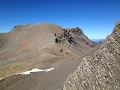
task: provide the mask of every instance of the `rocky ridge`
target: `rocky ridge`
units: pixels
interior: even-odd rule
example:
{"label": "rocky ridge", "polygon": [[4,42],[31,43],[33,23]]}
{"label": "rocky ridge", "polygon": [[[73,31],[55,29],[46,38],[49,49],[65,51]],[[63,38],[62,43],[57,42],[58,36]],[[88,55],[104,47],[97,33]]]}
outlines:
{"label": "rocky ridge", "polygon": [[92,56],[86,56],[82,61],[75,71],[71,74],[68,77],[64,85],[63,86],[63,90],[120,90],[120,21],[118,21],[115,26],[113,31],[111,35],[107,36],[103,44],[100,48],[100,49],[95,52]]}
{"label": "rocky ridge", "polygon": [[82,29],[81,29],[78,27],[75,28],[71,28],[67,29],[69,28],[65,28],[61,29],[64,31],[60,33],[56,33],[54,34],[55,38],[55,43],[64,45],[65,46],[69,47],[73,49],[75,50],[73,51],[77,51],[80,56],[80,54],[84,54],[87,52],[85,51],[92,50],[92,48],[93,48],[98,44],[92,41],[83,33]]}

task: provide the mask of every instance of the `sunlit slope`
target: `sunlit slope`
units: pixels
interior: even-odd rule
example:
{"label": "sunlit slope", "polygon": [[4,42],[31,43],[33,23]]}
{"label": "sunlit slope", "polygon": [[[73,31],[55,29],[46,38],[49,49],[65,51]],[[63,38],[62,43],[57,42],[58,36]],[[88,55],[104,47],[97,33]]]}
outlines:
{"label": "sunlit slope", "polygon": [[[89,51],[93,49],[92,48],[96,46],[96,43],[93,42],[88,39],[84,34],[80,28],[73,28],[69,29],[63,28],[57,25],[45,23],[40,23],[42,24],[35,24],[19,25],[15,26],[10,32],[2,34],[0,34],[0,73],[1,71],[0,76],[2,78],[6,77],[29,70],[34,68],[38,68],[47,66],[51,66],[52,64],[56,62],[60,59],[62,59],[67,58],[65,59],[73,58],[77,58],[83,55]],[[55,42],[57,38],[59,42]]]}

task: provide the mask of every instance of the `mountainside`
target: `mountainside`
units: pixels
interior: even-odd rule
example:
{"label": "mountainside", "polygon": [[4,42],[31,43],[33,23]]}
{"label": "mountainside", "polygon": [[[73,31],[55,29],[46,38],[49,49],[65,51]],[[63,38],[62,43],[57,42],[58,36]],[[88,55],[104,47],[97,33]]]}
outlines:
{"label": "mountainside", "polygon": [[95,52],[92,56],[88,56],[84,57],[82,61],[75,71],[71,74],[68,77],[63,87],[63,90],[120,90],[120,21],[118,22],[117,22],[111,35],[107,36],[107,37],[104,42],[100,49]]}
{"label": "mountainside", "polygon": [[58,59],[72,58],[76,58],[80,57],[88,52],[93,49],[96,45],[96,43],[92,42],[82,31],[79,27],[67,29],[69,28],[63,28],[57,25],[45,23],[40,23],[42,24],[35,24],[19,25],[15,26],[10,32],[2,34],[1,32],[0,35],[0,78],[5,78],[22,72],[35,68],[46,67],[50,66],[58,61],[60,60]]}

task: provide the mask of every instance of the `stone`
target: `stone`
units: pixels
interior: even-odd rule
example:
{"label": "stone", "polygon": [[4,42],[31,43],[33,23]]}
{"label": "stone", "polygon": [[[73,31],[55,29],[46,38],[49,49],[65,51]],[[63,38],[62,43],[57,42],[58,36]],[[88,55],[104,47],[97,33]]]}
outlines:
{"label": "stone", "polygon": [[78,67],[73,73],[69,75],[64,85],[63,86],[63,90],[120,90],[120,21],[118,21],[115,26],[113,31],[111,35],[110,35],[106,38],[104,43],[103,44],[100,48],[100,49],[96,51],[93,55],[94,56],[88,56],[84,57],[82,61]]}

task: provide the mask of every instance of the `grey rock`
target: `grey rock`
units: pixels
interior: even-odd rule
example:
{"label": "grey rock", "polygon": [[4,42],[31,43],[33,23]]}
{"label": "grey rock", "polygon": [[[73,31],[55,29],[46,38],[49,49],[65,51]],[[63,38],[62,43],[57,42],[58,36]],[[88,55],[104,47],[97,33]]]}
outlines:
{"label": "grey rock", "polygon": [[120,21],[118,21],[115,26],[113,31],[111,35],[107,36],[104,43],[103,44],[100,48],[100,49],[95,52],[92,56],[88,56],[84,57],[82,61],[75,71],[71,74],[68,77],[64,85],[63,86],[63,90],[120,90]]}

